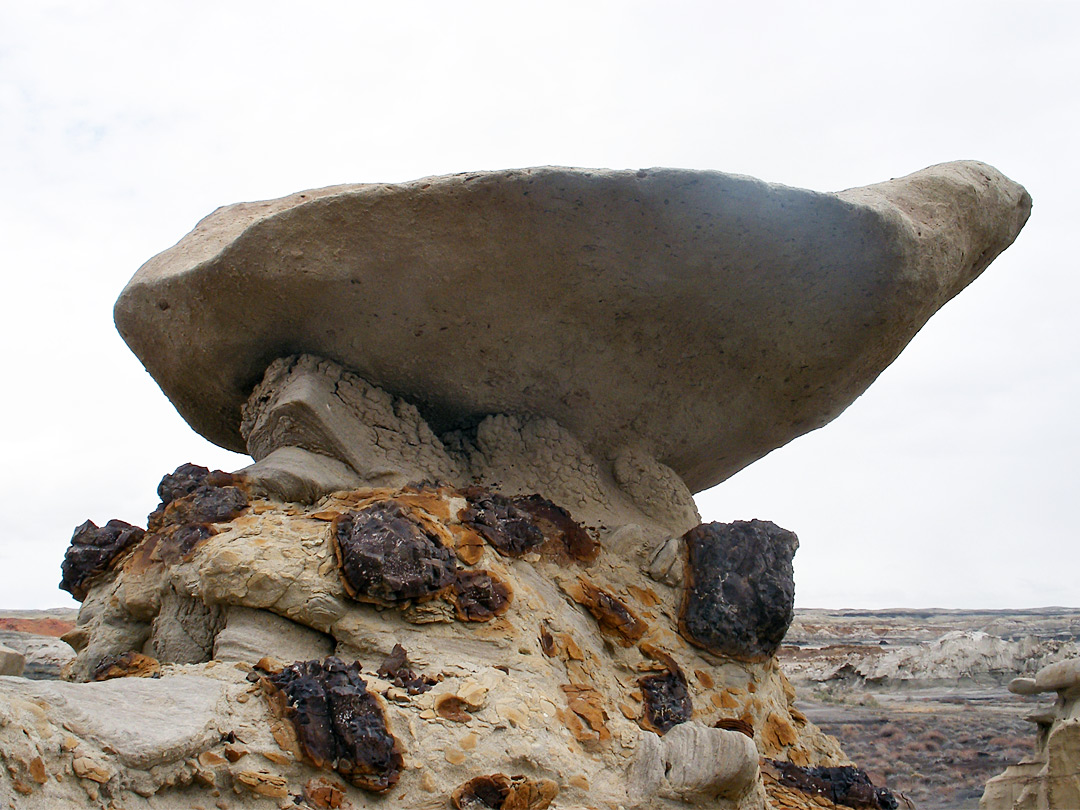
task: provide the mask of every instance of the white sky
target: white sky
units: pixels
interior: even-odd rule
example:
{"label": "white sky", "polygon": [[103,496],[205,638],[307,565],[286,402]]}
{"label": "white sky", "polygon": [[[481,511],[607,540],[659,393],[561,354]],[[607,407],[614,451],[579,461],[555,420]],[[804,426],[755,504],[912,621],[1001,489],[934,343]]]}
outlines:
{"label": "white sky", "polygon": [[785,447],[698,499],[705,519],[768,518],[798,533],[803,544],[795,560],[798,605],[823,607],[1079,605],[1075,519],[1078,369],[1075,178],[1080,174],[1080,4],[1069,2],[609,2],[226,2],[0,2],[0,322],[7,366],[0,415],[6,434],[0,477],[0,608],[74,604],[56,585],[63,552],[77,523],[118,517],[144,526],[161,475],[186,461],[235,470],[247,460],[209,445],[186,426],[112,328],[111,305],[133,271],[219,205],[338,183],[406,180],[431,174],[540,165],[624,168],[663,166],[716,169],[824,191],[868,184],[952,159],[984,159],[1026,186],[1036,200],[1033,217],[1013,248],[931,321],[895,364],[836,422]]}

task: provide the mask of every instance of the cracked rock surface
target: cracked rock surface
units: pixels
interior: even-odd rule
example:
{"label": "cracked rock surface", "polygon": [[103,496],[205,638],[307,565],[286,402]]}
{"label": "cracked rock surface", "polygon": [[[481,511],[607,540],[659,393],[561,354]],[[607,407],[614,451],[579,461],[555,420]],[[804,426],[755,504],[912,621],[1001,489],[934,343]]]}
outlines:
{"label": "cracked rock surface", "polygon": [[[822,734],[794,708],[794,693],[773,660],[743,661],[693,646],[677,630],[681,590],[648,579],[643,558],[606,553],[605,542],[622,529],[579,523],[571,509],[522,512],[544,539],[536,549],[508,557],[474,528],[465,491],[446,486],[340,490],[307,505],[252,496],[241,513],[218,524],[183,553],[161,553],[175,527],[165,521],[91,584],[70,641],[80,648],[66,675],[88,684],[0,679],[1,797],[28,808],[82,807],[90,800],[133,808],[211,806],[221,796],[236,807],[279,807],[296,795],[363,809],[389,799],[402,807],[474,806],[485,797],[516,807],[680,808],[697,806],[762,810],[770,805],[758,765],[760,756],[806,765],[847,765],[834,740]],[[343,515],[393,513],[447,553],[457,572],[451,586],[434,593],[372,603],[351,596],[334,546]],[[565,534],[585,533],[600,550],[582,561],[566,555]],[[357,769],[355,752],[372,751],[379,765]],[[310,723],[318,715],[343,731],[331,737]],[[753,734],[713,727],[720,720],[739,722]],[[338,673],[316,688],[318,671]],[[353,707],[342,715],[334,701]]]}

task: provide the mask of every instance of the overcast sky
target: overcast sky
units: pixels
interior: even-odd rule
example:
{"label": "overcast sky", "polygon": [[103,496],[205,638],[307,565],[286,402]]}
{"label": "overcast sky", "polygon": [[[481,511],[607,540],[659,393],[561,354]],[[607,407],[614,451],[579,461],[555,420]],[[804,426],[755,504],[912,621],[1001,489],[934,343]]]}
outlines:
{"label": "overcast sky", "polygon": [[771,519],[801,536],[796,566],[797,604],[807,607],[1013,607],[1080,604],[1075,525],[1078,456],[1077,221],[1080,4],[1069,2],[594,2],[191,2],[0,1],[0,222],[3,288],[0,316],[7,371],[0,411],[5,432],[0,527],[0,608],[74,605],[56,586],[63,554],[76,524],[118,517],[144,526],[161,475],[185,461],[234,470],[248,460],[212,446],[188,428],[114,331],[110,307],[140,264],[177,241],[216,206],[338,183],[407,180],[432,174],[541,165],[623,168],[666,166],[722,170],[824,191],[873,183],[951,159],[983,159],[1026,186],[1035,199],[1033,216],[1014,246],[927,325],[893,366],[836,422],[783,448],[697,499],[705,520]]}

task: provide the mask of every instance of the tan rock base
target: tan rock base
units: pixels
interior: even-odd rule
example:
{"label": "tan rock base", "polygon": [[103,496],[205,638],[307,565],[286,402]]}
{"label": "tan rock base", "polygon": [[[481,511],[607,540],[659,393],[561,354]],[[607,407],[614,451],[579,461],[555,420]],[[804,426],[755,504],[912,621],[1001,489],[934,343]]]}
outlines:
{"label": "tan rock base", "polygon": [[[300,806],[447,807],[454,790],[477,777],[501,773],[559,787],[551,807],[660,808],[702,806],[747,809],[768,807],[758,765],[760,755],[804,765],[845,764],[844,754],[793,707],[795,694],[772,658],[755,662],[721,658],[691,645],[678,634],[679,589],[651,580],[642,572],[643,558],[604,553],[587,565],[553,553],[550,544],[519,559],[501,556],[457,519],[464,502],[454,489],[338,492],[309,506],[255,499],[249,509],[177,557],[162,538],[145,540],[91,586],[72,640],[81,650],[68,672],[86,680],[104,658],[134,649],[162,660],[161,678],[118,678],[98,683],[39,683],[4,678],[0,743],[6,767],[0,774],[0,797],[21,807],[85,807],[88,799],[119,807],[286,807],[296,795],[339,796],[341,804]],[[261,688],[245,678],[273,645],[289,658],[335,655],[357,661],[405,756],[401,781],[380,797],[354,787],[332,770],[307,763],[283,719],[273,715]],[[449,595],[387,608],[350,599],[342,582],[331,536],[336,516],[392,497],[444,535],[466,570],[488,571],[513,591],[508,611],[488,621],[462,621]],[[649,729],[641,679],[677,670],[683,674],[692,707],[690,719],[660,736]],[[406,649],[412,669],[437,681],[431,690],[416,695],[374,674],[399,643]],[[583,583],[608,595],[637,618],[633,632],[577,602]],[[712,726],[724,720],[742,720],[755,737]],[[167,652],[190,659],[169,662]]]}

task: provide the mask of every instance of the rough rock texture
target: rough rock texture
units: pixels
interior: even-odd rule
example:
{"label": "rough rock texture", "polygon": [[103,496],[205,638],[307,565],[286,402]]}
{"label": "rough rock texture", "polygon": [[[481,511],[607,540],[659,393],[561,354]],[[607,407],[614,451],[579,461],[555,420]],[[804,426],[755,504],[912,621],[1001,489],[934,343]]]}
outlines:
{"label": "rough rock texture", "polygon": [[958,689],[997,692],[996,687],[1005,687],[1019,675],[1026,676],[1034,687],[1035,672],[1050,664],[1080,656],[1080,610],[1066,607],[1022,610],[973,610],[908,609],[875,611],[798,609],[778,655],[785,673],[799,689],[826,690],[838,696],[843,693],[852,697],[867,690],[914,691],[933,689]]}
{"label": "rough rock texture", "polygon": [[426,531],[422,521],[414,519],[409,508],[393,501],[383,501],[357,511],[346,512],[334,519],[333,527],[334,550],[346,592],[353,599],[390,607],[412,600],[425,601],[440,595],[452,587],[457,571],[454,553],[434,531]]}
{"label": "rough rock texture", "polygon": [[74,651],[69,644],[53,636],[0,629],[0,645],[12,649],[23,656],[25,665],[22,673],[1,673],[5,674],[20,674],[24,677],[35,679],[54,679],[59,677],[61,670],[74,656]]}
{"label": "rough rock texture", "polygon": [[324,658],[333,652],[334,642],[330,636],[268,611],[249,608],[238,605],[231,605],[224,609],[224,620],[222,626],[213,638],[213,659],[220,661],[234,661],[255,664],[264,658],[272,658],[289,662]]}
{"label": "rough rock texture", "polygon": [[[842,646],[807,645],[806,649],[791,652],[784,660],[786,674],[799,685],[815,683],[840,685],[848,681],[854,688],[879,687],[892,689],[1007,684],[1017,672],[1029,672],[1033,675],[1043,665],[1061,658],[1080,655],[1080,647],[1074,642],[1039,639],[1032,634],[1015,639],[1006,639],[978,630],[952,630],[934,640],[913,644],[895,639],[885,645]],[[794,641],[789,634],[784,644]]]}
{"label": "rough rock texture", "polygon": [[218,210],[177,246],[147,263],[123,291],[115,311],[119,331],[192,426],[216,443],[250,452],[256,461],[236,475],[185,464],[163,480],[146,529],[81,526],[64,577],[84,606],[65,639],[78,653],[63,669],[69,684],[0,679],[0,802],[21,807],[228,808],[237,798],[244,807],[582,808],[764,810],[788,789],[759,766],[762,759],[808,768],[849,765],[836,743],[806,720],[773,654],[791,618],[793,534],[763,522],[700,526],[692,494],[836,416],[887,366],[932,313],[980,273],[1016,236],[1031,208],[1027,192],[982,163],[955,163],[839,195],[816,194],[713,172],[536,169],[428,179],[404,185],[340,187]]}
{"label": "rough rock texture", "polygon": [[491,415],[474,426],[437,436],[413,405],[394,397],[333,362],[308,355],[283,357],[273,362],[245,406],[242,430],[256,463],[239,472],[242,488],[273,498],[308,503],[334,491],[365,485],[395,487],[424,482],[463,487],[478,530],[508,554],[523,554],[540,541],[540,534],[518,535],[517,529],[537,518],[554,527],[563,526],[563,542],[572,557],[587,558],[591,548],[587,535],[567,533],[566,508],[589,523],[604,525],[639,524],[650,538],[683,533],[699,520],[690,492],[675,473],[643,452],[622,455],[613,466],[592,456],[586,446],[551,418]]}
{"label": "rough rock texture", "polygon": [[795,534],[766,521],[752,520],[727,524],[713,523],[696,527],[682,537],[686,547],[686,582],[680,612],[680,630],[690,642],[716,653],[750,660],[772,656],[779,647],[794,615],[794,582],[792,560],[799,543]]}
{"label": "rough rock texture", "polygon": [[558,793],[558,784],[551,780],[533,780],[521,775],[510,777],[502,773],[476,777],[455,790],[451,797],[453,806],[458,810],[545,810]]}
{"label": "rough rock texture", "polygon": [[20,652],[4,645],[0,644],[0,675],[11,676],[17,676],[22,675],[25,667],[25,656]]}
{"label": "rough rock texture", "polygon": [[331,768],[356,786],[375,793],[383,793],[398,784],[404,763],[400,745],[387,726],[386,716],[378,700],[368,689],[357,662],[347,664],[332,655],[323,661],[295,662],[278,673],[268,675],[261,681],[270,694],[273,707],[288,718],[297,739],[297,750],[306,761],[319,768]]}
{"label": "rough rock texture", "polygon": [[277,200],[220,207],[174,247],[147,262],[124,289],[114,311],[120,333],[189,423],[209,440],[242,451],[241,408],[271,362],[297,349],[334,359],[392,398],[359,407],[392,408],[397,396],[414,403],[439,436],[494,414],[534,414],[567,428],[605,465],[622,456],[620,477],[633,488],[666,476],[636,471],[625,450],[666,465],[694,492],[717,483],[773,449],[830,421],[867,388],[933,313],[973,279],[1016,237],[1031,209],[1025,190],[981,162],[941,164],[893,181],[826,195],[711,171],[664,169],[621,171],[542,168],[433,177],[399,185],[369,184],[306,191]]}
{"label": "rough rock texture", "polygon": [[765,766],[781,786],[793,788],[812,797],[823,797],[838,805],[869,810],[897,810],[899,803],[889,790],[875,786],[865,772],[851,766],[804,768],[788,763],[769,760]]}
{"label": "rough rock texture", "polygon": [[[68,668],[69,677],[87,680],[103,665],[112,679],[100,683],[55,685],[71,704],[99,704],[95,688],[139,684],[122,720],[134,740],[139,723],[171,724],[148,694],[172,695],[173,683],[187,694],[189,680],[215,686],[196,689],[182,731],[168,748],[151,735],[137,762],[112,743],[118,732],[87,723],[65,730],[66,715],[26,710],[0,723],[0,798],[17,797],[19,807],[75,807],[92,795],[128,808],[212,806],[218,797],[243,797],[243,806],[272,807],[296,794],[350,802],[360,809],[388,799],[398,806],[445,807],[458,789],[475,779],[505,774],[515,801],[551,801],[551,806],[671,810],[692,806],[764,810],[768,801],[758,766],[760,756],[807,765],[847,765],[843,753],[793,707],[794,693],[773,660],[742,661],[692,646],[677,632],[680,590],[647,579],[644,555],[593,553],[580,560],[568,555],[566,538],[581,530],[602,548],[626,528],[579,525],[572,510],[536,507],[519,519],[533,522],[543,541],[519,557],[507,556],[476,531],[465,490],[430,486],[339,491],[308,505],[253,497],[246,509],[181,554],[160,552],[175,527],[165,522],[112,568],[94,580],[72,634],[81,651]],[[270,699],[261,684],[295,661],[325,661],[331,652],[352,672],[345,681],[364,681],[367,709],[381,711],[402,758],[399,778],[366,783],[330,754],[314,756],[300,744],[306,726],[290,699]],[[478,622],[453,586],[427,598],[375,604],[350,597],[333,545],[343,516],[389,510],[450,551],[462,590],[488,609],[499,582],[509,598]],[[157,638],[178,622],[200,618],[212,659],[188,664],[191,651]],[[130,677],[151,672],[137,662],[160,664],[160,678]],[[300,697],[331,693],[335,686],[311,693],[298,677]],[[712,727],[726,719],[751,733]],[[40,784],[31,777],[43,767],[50,777]]]}
{"label": "rough rock texture", "polygon": [[1037,740],[1034,755],[1016,764],[1008,766],[1004,772],[988,782],[979,805],[980,810],[1051,810],[1080,807],[1080,659],[1074,658],[1047,665],[1038,671],[1034,678],[1019,678],[1010,683],[1010,690],[1019,694],[1057,693],[1057,699],[1052,712],[1038,712],[1028,717],[1037,727]]}
{"label": "rough rock texture", "polygon": [[101,528],[88,520],[75,530],[61,567],[62,577],[60,588],[67,591],[80,600],[85,598],[88,582],[108,569],[112,563],[128,549],[143,539],[144,530],[120,520],[111,520]]}

